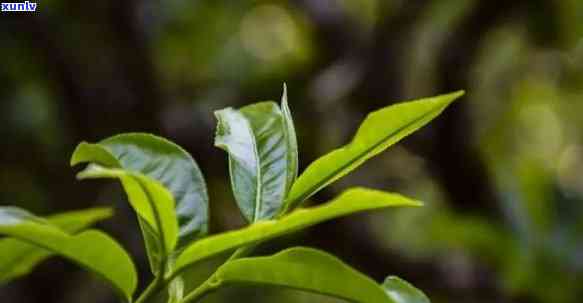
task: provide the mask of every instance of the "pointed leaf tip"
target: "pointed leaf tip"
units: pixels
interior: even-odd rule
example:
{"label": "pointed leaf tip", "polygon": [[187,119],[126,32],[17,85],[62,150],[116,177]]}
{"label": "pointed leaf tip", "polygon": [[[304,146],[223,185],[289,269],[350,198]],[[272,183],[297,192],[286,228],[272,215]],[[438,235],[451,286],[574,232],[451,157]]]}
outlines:
{"label": "pointed leaf tip", "polygon": [[350,143],[331,152],[321,157],[309,165],[294,183],[286,200],[286,211],[292,210],[318,191],[346,175],[374,156],[378,154],[425,125],[436,117],[453,101],[463,95],[463,90],[452,93],[394,104],[370,113],[362,123]]}
{"label": "pointed leaf tip", "polygon": [[453,92],[445,94],[444,96],[449,96],[451,98],[451,102],[452,102],[465,95],[465,90],[458,90]]}

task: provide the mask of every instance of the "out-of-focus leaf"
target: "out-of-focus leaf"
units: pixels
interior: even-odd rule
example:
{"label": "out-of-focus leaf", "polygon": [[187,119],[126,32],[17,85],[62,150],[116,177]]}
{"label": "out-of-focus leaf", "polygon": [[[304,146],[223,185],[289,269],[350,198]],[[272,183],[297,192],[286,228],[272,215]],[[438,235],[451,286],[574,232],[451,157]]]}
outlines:
{"label": "out-of-focus leaf", "polygon": [[64,257],[99,275],[113,285],[127,301],[131,301],[131,297],[137,286],[137,276],[134,264],[123,248],[114,240],[105,234],[94,230],[86,231],[74,236],[66,233],[48,222],[16,207],[0,207],[0,234],[15,238],[30,243]]}
{"label": "out-of-focus leaf", "polygon": [[401,103],[383,108],[368,115],[350,143],[323,156],[312,163],[298,178],[294,184],[286,200],[286,211],[291,210],[321,189],[347,174],[369,159],[418,129],[436,117],[453,101],[463,95],[463,90],[453,93]]}
{"label": "out-of-focus leaf", "polygon": [[250,222],[255,222],[272,218],[281,211],[288,187],[289,177],[293,172],[293,166],[287,134],[289,129],[277,104],[273,102],[262,102],[243,107],[239,110],[228,108],[215,112],[218,122],[215,140],[215,145],[228,152],[232,188],[238,204],[245,218]]}
{"label": "out-of-focus leaf", "polygon": [[388,296],[396,303],[430,303],[430,301],[425,294],[406,281],[397,277],[393,276],[387,277],[382,286]]}
{"label": "out-of-focus leaf", "polygon": [[181,271],[187,267],[214,255],[247,245],[267,240],[311,226],[321,222],[360,211],[402,206],[420,206],[420,203],[397,194],[362,188],[355,188],[346,191],[332,201],[324,205],[306,209],[299,209],[288,215],[278,220],[260,221],[242,229],[221,234],[203,239],[188,246],[178,258],[176,264],[177,271]]}
{"label": "out-of-focus leaf", "polygon": [[332,296],[353,302],[372,303],[417,303],[417,301],[396,301],[391,299],[375,281],[350,267],[334,256],[318,250],[309,248],[295,247],[281,252],[272,256],[247,258],[240,259],[226,263],[217,271],[212,284],[216,287],[233,284],[256,284],[290,288]]}
{"label": "out-of-focus leaf", "polygon": [[[100,166],[96,164],[91,164],[77,175],[80,179],[93,178],[115,178],[120,180],[128,196],[128,200],[133,208],[141,219],[140,223],[145,233],[147,241],[150,257],[156,260],[153,264],[159,264],[159,261],[171,255],[176,245],[178,237],[178,226],[174,209],[174,200],[172,194],[161,184],[157,181],[147,176],[137,173],[121,169],[113,169]],[[154,269],[154,274],[159,272]]]}
{"label": "out-of-focus leaf", "polygon": [[[17,239],[12,238],[0,239],[0,284],[27,274],[39,263],[54,255],[51,251]],[[112,210],[105,208],[97,208],[85,210],[67,212],[46,218],[49,223],[58,227],[66,232],[74,234],[101,220],[108,218],[112,215]]]}

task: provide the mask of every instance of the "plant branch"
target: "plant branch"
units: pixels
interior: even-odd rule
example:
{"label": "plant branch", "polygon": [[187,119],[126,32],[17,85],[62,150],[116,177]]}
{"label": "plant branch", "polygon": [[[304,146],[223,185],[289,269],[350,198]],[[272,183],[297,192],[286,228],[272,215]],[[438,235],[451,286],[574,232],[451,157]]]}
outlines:
{"label": "plant branch", "polygon": [[202,299],[202,298],[216,290],[220,285],[215,279],[215,274],[213,274],[213,275],[197,288],[186,296],[180,303],[186,303],[195,302],[198,300]]}
{"label": "plant branch", "polygon": [[165,279],[164,280],[161,276],[157,276],[146,289],[138,298],[135,302],[136,303],[144,303],[146,302],[158,293],[167,283]]}
{"label": "plant branch", "polygon": [[[157,276],[141,295],[138,298],[134,303],[144,303],[159,293],[163,289],[167,287],[180,273],[180,271],[172,273],[168,278],[162,278],[162,275]],[[197,288],[186,296],[180,303],[188,303],[201,298],[220,286],[213,280],[216,277],[215,272],[204,282]],[[255,244],[250,246],[242,247],[236,250],[227,260],[223,265],[229,262],[247,255],[255,248]]]}
{"label": "plant branch", "polygon": [[180,303],[186,303],[195,302],[216,290],[221,284],[216,280],[216,273],[221,267],[230,262],[237,259],[245,256],[249,254],[257,246],[253,245],[249,245],[238,249],[228,258],[226,262],[222,265],[204,282],[197,288],[186,296]]}

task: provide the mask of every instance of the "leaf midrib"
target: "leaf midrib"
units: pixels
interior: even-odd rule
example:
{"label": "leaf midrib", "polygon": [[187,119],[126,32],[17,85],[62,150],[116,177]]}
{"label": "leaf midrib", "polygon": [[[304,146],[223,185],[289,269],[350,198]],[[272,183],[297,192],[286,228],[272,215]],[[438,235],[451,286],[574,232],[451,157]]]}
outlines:
{"label": "leaf midrib", "polygon": [[258,149],[254,130],[250,123],[248,119],[245,115],[241,113],[248,128],[251,134],[251,141],[253,146],[253,150],[255,157],[256,163],[256,189],[255,204],[255,208],[253,216],[253,222],[257,221],[259,212],[261,208],[262,201],[261,196],[262,198],[262,175],[261,162]]}
{"label": "leaf midrib", "polygon": [[344,300],[348,302],[357,303],[359,302],[354,300],[354,299],[346,296],[318,290],[319,289],[308,289],[308,288],[292,286],[280,284],[273,282],[252,282],[246,281],[242,279],[235,279],[231,280],[222,280],[218,281],[218,287],[223,285],[230,286],[228,285],[237,286],[259,286],[276,287],[299,291],[309,293],[331,297]]}

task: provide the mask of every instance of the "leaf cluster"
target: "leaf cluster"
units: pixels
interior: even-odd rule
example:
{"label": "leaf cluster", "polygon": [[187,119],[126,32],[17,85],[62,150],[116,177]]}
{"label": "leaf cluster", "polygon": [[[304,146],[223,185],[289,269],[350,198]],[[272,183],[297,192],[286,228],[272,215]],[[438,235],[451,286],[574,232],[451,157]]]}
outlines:
{"label": "leaf cluster", "polygon": [[[167,301],[175,303],[195,302],[223,286],[237,284],[278,286],[323,294],[355,302],[419,303],[429,301],[425,295],[408,283],[396,277],[390,277],[380,284],[355,270],[330,254],[312,248],[298,247],[288,249],[271,256],[252,256],[253,248],[260,243],[325,221],[357,212],[392,207],[419,206],[420,202],[396,194],[365,188],[348,189],[333,200],[318,207],[303,208],[302,204],[320,190],[348,173],[438,116],[450,103],[464,93],[459,92],[388,106],[372,113],[365,119],[350,143],[323,156],[312,163],[298,177],[298,144],[285,88],[280,105],[271,101],[252,104],[239,109],[227,108],[215,112],[217,119],[215,145],[228,153],[230,180],[236,202],[249,225],[241,229],[208,236],[209,200],[203,175],[194,159],[183,149],[170,141],[150,134],[132,133],[117,135],[95,143],[80,142],[71,158],[71,165],[86,163],[86,167],[77,175],[79,179],[105,178],[118,180],[124,188],[129,203],[136,213],[154,279],[146,290],[136,298],[137,276],[135,266],[130,256],[113,238],[89,226],[112,215],[110,209],[91,209],[42,218],[16,207],[0,207],[0,235],[7,236],[0,241],[0,282],[5,282],[28,273],[40,262],[52,256],[60,256],[78,264],[109,282],[125,302],[150,302],[161,293],[166,293]],[[231,257],[197,288],[184,294],[183,273],[209,257],[231,251]]]}

